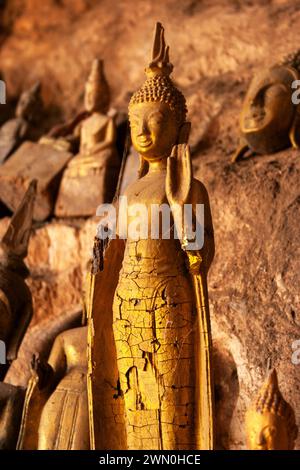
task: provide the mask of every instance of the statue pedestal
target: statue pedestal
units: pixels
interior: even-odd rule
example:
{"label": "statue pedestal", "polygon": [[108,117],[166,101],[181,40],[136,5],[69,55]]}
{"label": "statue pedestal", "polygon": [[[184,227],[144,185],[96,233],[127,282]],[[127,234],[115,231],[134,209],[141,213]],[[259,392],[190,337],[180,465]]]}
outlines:
{"label": "statue pedestal", "polygon": [[95,155],[95,160],[91,165],[85,162],[85,158],[80,154],[74,157],[63,175],[55,208],[55,215],[58,217],[83,217],[96,215],[97,208],[100,204],[112,202],[117,184],[120,163],[117,154],[110,149],[99,152],[99,155]]}
{"label": "statue pedestal", "polygon": [[47,219],[53,212],[55,201],[55,197],[62,173],[72,156],[70,152],[56,149],[52,146],[26,141],[19,148],[0,168],[0,199],[13,211],[15,211],[29,183],[33,179],[38,179],[37,195],[34,212],[34,219],[40,221]]}

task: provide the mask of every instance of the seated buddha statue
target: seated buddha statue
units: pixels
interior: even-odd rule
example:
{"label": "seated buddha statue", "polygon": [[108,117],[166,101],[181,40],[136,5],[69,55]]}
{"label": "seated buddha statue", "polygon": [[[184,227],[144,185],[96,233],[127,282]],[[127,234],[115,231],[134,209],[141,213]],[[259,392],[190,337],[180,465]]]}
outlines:
{"label": "seated buddha statue", "polygon": [[32,362],[32,376],[29,382],[26,394],[21,427],[18,442],[18,449],[61,450],[86,450],[90,449],[86,378],[87,368],[87,359],[86,355],[87,343],[87,328],[86,326],[71,329],[61,333],[56,337],[50,353],[48,361],[43,360],[34,356]]}
{"label": "seated buddha statue", "polygon": [[27,255],[28,247],[31,231],[37,182],[32,181],[23,199],[14,214],[4,235],[0,244],[0,340],[6,344],[7,364],[0,366],[0,379],[4,377],[8,367],[12,360],[16,358],[19,347],[30,321],[33,313],[32,298],[30,291],[25,281],[30,273],[23,260]]}
{"label": "seated buddha statue", "polygon": [[293,101],[292,96],[295,91],[294,82],[300,79],[300,52],[299,51],[288,56],[281,63],[260,71],[256,74],[251,82],[244,101],[240,117],[241,144],[232,159],[233,162],[251,153],[260,154],[270,154],[281,150],[291,146],[298,149],[300,145],[300,105]]}
{"label": "seated buddha statue", "polygon": [[116,187],[120,163],[116,148],[116,130],[113,116],[107,113],[110,98],[108,85],[104,75],[103,62],[95,59],[85,89],[85,107],[87,114],[85,118],[80,121],[73,131],[80,139],[79,154],[71,159],[63,175],[58,195],[55,212],[58,217],[71,217],[95,215],[99,204],[110,202],[113,198]]}
{"label": "seated buddha statue", "polygon": [[[88,385],[92,435],[90,440],[94,449],[158,449],[165,450],[212,449],[214,444],[214,425],[210,327],[206,276],[214,255],[213,232],[208,195],[204,185],[193,177],[191,160],[187,141],[190,125],[186,120],[187,109],[184,96],[175,86],[170,77],[173,67],[169,60],[169,49],[165,43],[163,26],[157,22],[155,33],[152,59],[146,70],[146,81],[132,96],[129,107],[129,115],[132,142],[140,158],[140,178],[128,184],[123,193],[128,211],[117,201],[119,217],[129,222],[131,226],[140,225],[137,207],[146,209],[148,228],[146,234],[123,234],[119,226],[115,239],[111,238],[104,252],[104,259],[99,254],[95,257],[104,270],[94,270],[91,294],[88,343],[89,359]],[[202,206],[204,213],[204,242],[192,246],[188,223],[183,226],[179,215],[186,205],[193,209],[193,223],[201,225],[197,208]],[[171,209],[171,219],[167,232],[162,229],[159,218],[151,219],[152,208],[157,206]]]}
{"label": "seated buddha statue", "polygon": [[279,389],[277,374],[275,368],[269,374],[265,382],[259,391],[253,403],[247,412],[246,417],[246,432],[248,449],[253,450],[293,450],[298,433],[298,429],[296,425],[294,412],[292,408],[284,399]]}
{"label": "seated buddha statue", "polygon": [[43,104],[41,96],[41,87],[39,83],[37,83],[29,89],[24,91],[21,95],[16,108],[15,117],[7,121],[0,129],[0,165],[14,152],[23,141],[27,139],[29,140],[34,139],[39,119],[43,108]]}

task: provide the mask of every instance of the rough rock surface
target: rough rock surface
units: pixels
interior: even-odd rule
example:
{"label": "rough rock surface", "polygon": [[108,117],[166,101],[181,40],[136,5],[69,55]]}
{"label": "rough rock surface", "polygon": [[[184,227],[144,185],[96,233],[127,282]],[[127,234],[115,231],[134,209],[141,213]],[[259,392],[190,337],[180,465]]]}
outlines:
{"label": "rough rock surface", "polygon": [[[244,412],[263,381],[269,357],[277,369],[281,388],[285,397],[294,406],[300,426],[300,364],[292,364],[292,342],[300,340],[299,247],[300,238],[298,224],[300,213],[299,177],[300,169],[299,152],[288,150],[272,156],[257,157],[233,166],[228,162],[238,143],[238,116],[243,96],[254,70],[276,61],[300,44],[300,2],[296,0],[204,0],[200,2],[192,0],[158,2],[123,0],[112,5],[109,0],[96,1],[86,0],[38,1],[10,0],[0,16],[3,23],[0,54],[1,72],[7,83],[9,97],[14,98],[37,79],[42,81],[44,98],[48,107],[67,118],[80,108],[84,81],[93,58],[99,56],[105,59],[108,79],[112,87],[113,105],[124,110],[130,93],[143,81],[143,67],[148,59],[154,21],[161,20],[165,27],[167,40],[171,47],[171,59],[175,65],[174,78],[187,97],[193,129],[191,137],[196,175],[205,183],[210,195],[216,239],[216,255],[209,279],[211,311],[215,356],[218,439],[219,448],[245,448]],[[80,301],[82,282],[96,223],[93,219],[76,223],[52,221],[37,228],[31,243],[28,261],[33,273],[31,284],[36,309],[32,329],[50,317],[56,317]]]}

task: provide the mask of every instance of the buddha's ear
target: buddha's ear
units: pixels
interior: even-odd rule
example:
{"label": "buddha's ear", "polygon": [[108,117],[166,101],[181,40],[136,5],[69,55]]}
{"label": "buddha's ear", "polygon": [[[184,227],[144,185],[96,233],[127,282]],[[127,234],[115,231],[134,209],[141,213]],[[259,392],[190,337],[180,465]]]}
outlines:
{"label": "buddha's ear", "polygon": [[300,148],[300,106],[299,104],[296,108],[295,114],[291,128],[289,134],[290,141],[293,147],[293,148],[298,149]]}
{"label": "buddha's ear", "polygon": [[181,126],[179,130],[178,144],[186,144],[188,143],[191,127],[191,123],[189,122],[184,122]]}

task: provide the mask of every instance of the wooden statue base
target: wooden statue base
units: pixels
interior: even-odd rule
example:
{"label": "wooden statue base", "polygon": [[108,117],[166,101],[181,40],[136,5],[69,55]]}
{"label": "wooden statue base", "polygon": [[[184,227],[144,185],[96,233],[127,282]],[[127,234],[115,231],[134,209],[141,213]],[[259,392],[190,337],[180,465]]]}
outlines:
{"label": "wooden statue base", "polygon": [[34,219],[40,221],[47,219],[53,212],[55,202],[55,198],[63,170],[73,155],[69,152],[56,149],[52,146],[26,141],[19,148],[0,168],[0,198],[5,205],[9,207],[12,211],[15,211],[29,184],[32,179],[38,179],[37,195],[34,212]]}
{"label": "wooden statue base", "polygon": [[110,150],[100,152],[97,156],[99,163],[95,160],[92,165],[85,163],[86,158],[79,154],[72,160],[63,175],[55,208],[55,215],[58,217],[83,217],[96,215],[97,208],[100,204],[112,202],[117,184],[119,169],[119,157]]}

